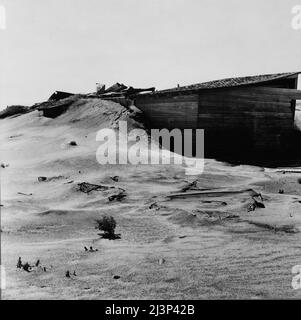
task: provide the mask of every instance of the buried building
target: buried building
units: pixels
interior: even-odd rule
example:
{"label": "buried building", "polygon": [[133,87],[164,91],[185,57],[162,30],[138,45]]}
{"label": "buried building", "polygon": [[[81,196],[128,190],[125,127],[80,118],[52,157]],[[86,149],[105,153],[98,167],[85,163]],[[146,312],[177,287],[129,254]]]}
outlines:
{"label": "buried building", "polygon": [[148,93],[135,95],[135,104],[145,115],[152,128],[205,129],[205,157],[212,153],[227,153],[232,154],[233,151],[242,154],[250,152],[254,154],[261,150],[267,154],[271,151],[283,151],[296,134],[294,124],[296,100],[301,99],[301,91],[297,89],[298,73],[277,74],[225,79]]}

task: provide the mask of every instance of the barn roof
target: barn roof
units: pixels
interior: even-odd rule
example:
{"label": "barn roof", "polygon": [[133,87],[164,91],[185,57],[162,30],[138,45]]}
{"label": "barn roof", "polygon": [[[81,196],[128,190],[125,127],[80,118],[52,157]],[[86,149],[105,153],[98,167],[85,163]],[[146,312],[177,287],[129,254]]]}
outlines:
{"label": "barn roof", "polygon": [[229,78],[207,82],[201,83],[185,86],[178,87],[170,89],[161,90],[154,93],[165,93],[182,91],[191,90],[212,89],[217,88],[224,88],[241,86],[257,84],[269,82],[280,79],[286,78],[300,74],[301,72],[296,72],[292,73],[287,73],[269,74],[243,77]]}
{"label": "barn roof", "polygon": [[56,101],[67,98],[68,97],[74,95],[73,93],[66,92],[60,91],[56,91],[49,97],[48,101],[54,100]]}

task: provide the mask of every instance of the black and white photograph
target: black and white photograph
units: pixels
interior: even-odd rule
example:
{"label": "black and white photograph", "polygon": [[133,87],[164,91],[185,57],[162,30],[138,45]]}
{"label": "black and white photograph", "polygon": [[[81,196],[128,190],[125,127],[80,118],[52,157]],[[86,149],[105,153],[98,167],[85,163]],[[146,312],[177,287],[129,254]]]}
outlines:
{"label": "black and white photograph", "polygon": [[[301,300],[301,0],[0,0],[0,140],[1,300],[106,300],[101,317],[117,316],[121,319],[173,316],[182,315],[181,319],[196,316],[197,301],[246,300]],[[145,308],[131,305],[131,301],[158,301]]]}

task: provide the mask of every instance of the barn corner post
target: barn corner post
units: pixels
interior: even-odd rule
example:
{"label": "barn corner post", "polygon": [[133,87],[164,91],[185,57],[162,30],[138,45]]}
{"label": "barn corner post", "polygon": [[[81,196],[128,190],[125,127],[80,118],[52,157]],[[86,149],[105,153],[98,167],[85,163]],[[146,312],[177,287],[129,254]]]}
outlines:
{"label": "barn corner post", "polygon": [[[297,99],[292,99],[291,102],[291,109],[292,113],[293,121],[295,121],[296,103]],[[293,77],[293,89],[297,90],[298,86],[298,74]],[[301,97],[298,99],[301,100]]]}

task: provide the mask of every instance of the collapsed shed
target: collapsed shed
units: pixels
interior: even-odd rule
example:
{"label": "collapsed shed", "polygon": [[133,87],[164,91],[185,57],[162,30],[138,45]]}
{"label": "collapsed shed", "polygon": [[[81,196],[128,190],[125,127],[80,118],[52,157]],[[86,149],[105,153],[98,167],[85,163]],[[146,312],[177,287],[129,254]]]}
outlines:
{"label": "collapsed shed", "polygon": [[36,105],[36,109],[43,112],[43,116],[50,118],[54,118],[62,114],[68,109],[70,105],[78,99],[79,95],[72,95],[68,97],[63,99],[55,100],[48,100],[48,101],[37,104]]}
{"label": "collapsed shed", "polygon": [[60,91],[56,91],[49,97],[48,101],[58,101],[64,99],[73,95],[75,94],[67,92]]}

